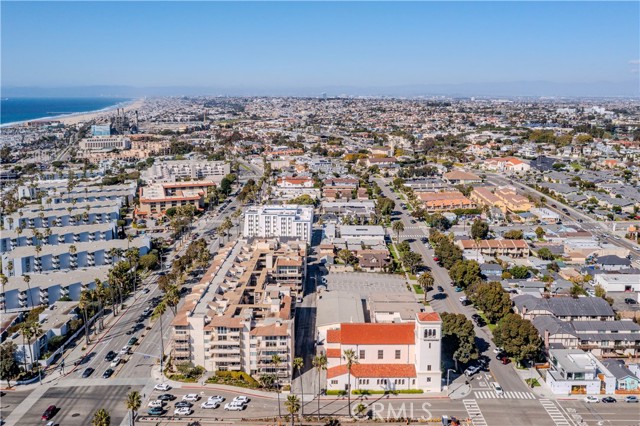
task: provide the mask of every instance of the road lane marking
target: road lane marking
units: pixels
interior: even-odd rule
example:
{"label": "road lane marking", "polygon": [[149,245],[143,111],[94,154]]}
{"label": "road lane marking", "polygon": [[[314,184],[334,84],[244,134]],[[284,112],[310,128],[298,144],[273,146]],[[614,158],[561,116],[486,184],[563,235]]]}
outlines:
{"label": "road lane marking", "polygon": [[556,404],[550,400],[546,399],[541,399],[540,402],[543,407],[550,417],[556,426],[572,426],[572,424],[563,414]]}
{"label": "road lane marking", "polygon": [[472,422],[473,426],[489,426],[485,419],[475,399],[470,399],[472,400],[466,399],[468,400],[463,400],[463,403],[468,415]]}

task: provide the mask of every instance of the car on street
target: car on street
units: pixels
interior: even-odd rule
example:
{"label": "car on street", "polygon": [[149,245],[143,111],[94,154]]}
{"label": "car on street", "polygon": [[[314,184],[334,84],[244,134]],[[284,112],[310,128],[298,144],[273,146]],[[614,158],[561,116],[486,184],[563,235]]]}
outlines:
{"label": "car on street", "polygon": [[110,366],[114,368],[118,366],[121,361],[121,359],[118,355],[118,357],[114,358],[111,362]]}
{"label": "car on street", "polygon": [[212,396],[208,397],[208,401],[211,402],[215,402],[220,403],[225,401],[225,399],[224,397],[219,395],[214,395],[216,396]]}
{"label": "car on street", "polygon": [[102,378],[107,379],[111,377],[113,375],[114,371],[114,370],[110,368],[106,370],[105,370],[102,376]]}
{"label": "car on street", "polygon": [[49,420],[55,415],[57,408],[55,405],[50,405],[44,412],[41,417],[42,421],[47,421]]}
{"label": "car on street", "polygon": [[599,398],[595,396],[587,396],[584,398],[584,402],[589,403],[597,403],[599,402]]}
{"label": "car on street", "polygon": [[213,401],[206,401],[201,404],[201,408],[206,409],[215,409],[219,407],[221,405],[217,402]]}
{"label": "car on street", "polygon": [[147,288],[144,288],[142,291],[143,294],[146,294],[150,292],[151,291]]}
{"label": "car on street", "polygon": [[462,292],[463,290],[463,288],[461,287],[456,287],[455,290],[455,292]]}
{"label": "car on street", "polygon": [[127,346],[132,346],[136,344],[138,342],[138,338],[134,337],[133,337],[128,341]]}
{"label": "car on street", "polygon": [[497,347],[493,349],[493,352],[497,354],[504,352],[504,349],[500,347]]}
{"label": "car on street", "polygon": [[130,347],[126,346],[120,350],[119,355],[124,355],[129,354],[130,350]]}
{"label": "car on street", "polygon": [[469,366],[464,372],[464,374],[468,377],[470,377],[480,371],[481,366]]}
{"label": "car on street", "polygon": [[225,404],[224,409],[226,411],[241,411],[245,409],[246,407],[246,405],[241,403],[230,402],[230,403]]}
{"label": "car on street", "polygon": [[163,391],[167,391],[171,389],[171,386],[165,383],[161,383],[154,386],[154,390]]}
{"label": "car on street", "polygon": [[190,402],[186,401],[180,401],[176,403],[175,404],[175,408],[189,408],[193,406],[194,405]]}
{"label": "car on street", "polygon": [[182,407],[174,410],[174,415],[179,416],[186,416],[191,414],[192,412],[192,410],[190,408],[186,407]]}
{"label": "car on street", "polygon": [[444,292],[444,288],[441,286],[437,286],[438,293],[439,292]]}
{"label": "car on street", "polygon": [[84,378],[88,378],[95,370],[93,368],[89,367],[90,368],[86,368],[82,374],[83,379]]}
{"label": "car on street", "polygon": [[625,397],[625,402],[628,403],[638,403],[639,401],[638,397],[633,395],[630,395]]}
{"label": "car on street", "polygon": [[157,397],[158,400],[166,401],[170,401],[175,399],[176,398],[175,396],[171,394],[165,393],[166,394],[162,394]]}
{"label": "car on street", "polygon": [[440,259],[438,258],[440,257],[434,256],[433,259],[435,262],[439,262]]}
{"label": "car on street", "polygon": [[114,351],[109,351],[106,355],[104,359],[107,362],[109,362],[113,360],[117,355]]}
{"label": "car on street", "polygon": [[499,384],[498,382],[493,382],[491,383],[492,387],[496,393],[496,394],[501,395],[505,392],[503,390],[502,388]]}
{"label": "car on street", "polygon": [[601,402],[606,403],[615,403],[618,401],[614,398],[609,396],[607,397],[602,398]]}
{"label": "car on street", "polygon": [[422,237],[421,240],[422,243],[425,244],[429,241],[428,240],[427,237]]}
{"label": "car on street", "polygon": [[148,409],[147,414],[153,416],[159,416],[164,414],[165,412],[164,408],[162,407],[152,407]]}
{"label": "car on street", "polygon": [[632,298],[625,298],[624,300],[625,304],[629,304],[629,305],[638,303]]}
{"label": "car on street", "polygon": [[503,352],[496,354],[496,359],[501,361],[504,358],[508,356]]}
{"label": "car on street", "polygon": [[242,396],[237,396],[231,401],[235,403],[241,403],[246,404],[251,401],[250,400],[248,397],[241,395]]}
{"label": "car on street", "polygon": [[505,356],[506,357],[504,357],[500,360],[503,365],[507,365],[511,362],[510,358]]}
{"label": "car on street", "polygon": [[192,394],[187,394],[182,397],[182,401],[194,402],[199,400],[199,395],[194,393],[190,393]]}

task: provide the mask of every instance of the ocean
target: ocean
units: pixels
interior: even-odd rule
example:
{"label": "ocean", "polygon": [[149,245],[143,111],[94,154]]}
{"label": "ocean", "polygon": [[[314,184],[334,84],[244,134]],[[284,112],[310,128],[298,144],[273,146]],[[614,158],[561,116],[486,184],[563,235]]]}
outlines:
{"label": "ocean", "polygon": [[87,97],[85,98],[2,98],[0,102],[1,113],[0,124],[4,125],[12,123],[44,118],[53,117],[75,113],[79,113],[95,111],[109,108],[114,106],[131,100],[127,98],[109,98],[99,97],[93,98]]}

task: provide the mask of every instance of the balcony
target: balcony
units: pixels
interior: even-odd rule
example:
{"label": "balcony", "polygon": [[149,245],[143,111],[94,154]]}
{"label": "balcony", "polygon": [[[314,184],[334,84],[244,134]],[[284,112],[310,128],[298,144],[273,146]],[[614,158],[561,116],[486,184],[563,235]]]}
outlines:
{"label": "balcony", "polygon": [[89,242],[94,242],[96,238],[95,239],[95,235],[94,233],[90,233],[89,236]]}
{"label": "balcony", "polygon": [[62,227],[63,225],[62,220],[58,218],[58,219],[54,220],[56,221],[54,222],[56,227]]}
{"label": "balcony", "polygon": [[40,299],[40,304],[43,304],[47,305],[49,304],[49,300],[48,295],[40,295],[39,301]]}
{"label": "balcony", "polygon": [[18,299],[21,301],[26,301],[28,298],[27,292],[26,291],[22,291],[18,296]]}
{"label": "balcony", "polygon": [[80,241],[80,235],[76,234],[75,235],[74,233],[73,238],[74,243],[79,243]]}
{"label": "balcony", "polygon": [[105,265],[109,265],[112,264],[112,257],[108,255],[105,255],[104,262]]}

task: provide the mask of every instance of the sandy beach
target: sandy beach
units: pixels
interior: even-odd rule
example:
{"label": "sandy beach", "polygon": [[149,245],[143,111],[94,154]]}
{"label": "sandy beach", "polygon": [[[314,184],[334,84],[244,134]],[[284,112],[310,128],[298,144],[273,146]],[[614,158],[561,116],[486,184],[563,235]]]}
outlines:
{"label": "sandy beach", "polygon": [[[39,120],[31,120],[34,121],[58,121],[66,125],[74,125],[79,123],[97,119],[101,117],[106,117],[114,115],[115,107],[105,110],[86,113],[71,114],[71,115],[60,117],[56,117]],[[144,104],[145,100],[142,98],[133,101],[122,108],[126,111],[130,111],[140,109]]]}

